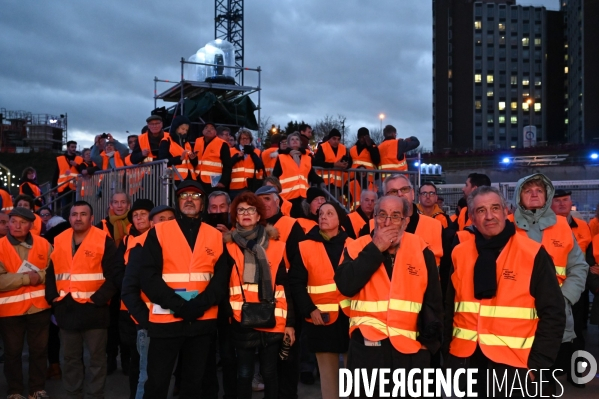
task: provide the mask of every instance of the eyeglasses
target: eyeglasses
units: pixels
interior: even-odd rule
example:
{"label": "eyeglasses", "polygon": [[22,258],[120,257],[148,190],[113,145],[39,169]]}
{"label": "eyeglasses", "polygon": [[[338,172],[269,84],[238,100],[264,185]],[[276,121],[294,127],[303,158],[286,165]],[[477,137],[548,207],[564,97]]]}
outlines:
{"label": "eyeglasses", "polygon": [[432,192],[422,192],[418,195],[425,197],[437,196],[436,195],[438,194],[435,192],[430,191]]}
{"label": "eyeglasses", "polygon": [[246,214],[250,215],[254,215],[257,211],[257,209],[256,207],[252,207],[244,208],[238,207],[237,210],[237,214],[240,215]]}
{"label": "eyeglasses", "polygon": [[40,216],[43,217],[48,217],[52,215],[49,213],[40,213]]}
{"label": "eyeglasses", "polygon": [[202,194],[198,193],[194,193],[187,192],[179,194],[179,199],[186,199],[190,198],[194,200],[199,200],[200,198],[201,200]]}
{"label": "eyeglasses", "polygon": [[402,194],[406,194],[410,192],[412,189],[412,187],[410,186],[404,186],[399,189],[395,189],[387,191],[385,195],[393,195],[397,196],[400,191]]}
{"label": "eyeglasses", "polygon": [[397,214],[394,214],[390,216],[383,212],[380,212],[380,213],[376,215],[377,219],[377,220],[380,224],[384,224],[388,218],[391,219],[392,224],[399,224],[406,218],[401,216]]}

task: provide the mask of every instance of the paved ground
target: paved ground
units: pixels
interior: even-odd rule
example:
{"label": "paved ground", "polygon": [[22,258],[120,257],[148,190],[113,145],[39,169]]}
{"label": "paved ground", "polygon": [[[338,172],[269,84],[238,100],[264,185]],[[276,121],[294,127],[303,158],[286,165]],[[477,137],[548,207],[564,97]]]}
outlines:
{"label": "paved ground", "polygon": [[[106,399],[128,399],[128,377],[124,376],[119,368],[113,375],[107,377],[106,392]],[[599,375],[583,389],[575,388],[565,381],[565,376],[559,378],[564,388],[565,392],[562,398],[572,399],[581,398],[587,399],[594,398],[599,398]],[[586,332],[587,340],[587,351],[591,352],[599,362],[599,328],[596,326],[590,326]],[[300,383],[299,388],[299,399],[321,399],[319,379],[317,379],[315,385],[307,386]],[[61,381],[50,380],[47,384],[47,390],[52,399],[66,399],[65,393],[62,387]],[[6,391],[6,382],[4,378],[0,376],[0,396],[3,396]],[[263,394],[259,392],[253,394],[253,399],[263,399]],[[171,383],[171,394],[174,379]],[[4,363],[0,367],[3,370]],[[24,357],[24,364],[27,358]]]}

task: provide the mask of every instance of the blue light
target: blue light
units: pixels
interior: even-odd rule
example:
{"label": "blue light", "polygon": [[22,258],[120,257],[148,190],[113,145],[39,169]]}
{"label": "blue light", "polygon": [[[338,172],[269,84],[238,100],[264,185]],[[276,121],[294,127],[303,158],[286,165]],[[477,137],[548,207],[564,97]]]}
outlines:
{"label": "blue light", "polygon": [[510,163],[510,159],[507,157],[506,157],[502,159],[502,163],[508,164]]}
{"label": "blue light", "polygon": [[597,160],[599,157],[599,155],[596,153],[592,153],[590,157],[592,158],[590,159]]}
{"label": "blue light", "polygon": [[415,167],[419,167],[420,165],[420,164],[417,160],[414,164]]}

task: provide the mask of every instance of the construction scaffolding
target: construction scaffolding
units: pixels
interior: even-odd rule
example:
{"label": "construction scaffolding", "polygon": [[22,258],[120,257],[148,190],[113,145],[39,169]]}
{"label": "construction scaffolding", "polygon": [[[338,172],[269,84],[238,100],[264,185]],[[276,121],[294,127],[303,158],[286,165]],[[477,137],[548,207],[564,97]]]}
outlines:
{"label": "construction scaffolding", "polygon": [[58,115],[46,114],[33,114],[27,111],[11,111],[1,107],[0,112],[0,152],[11,153],[22,153],[46,151],[59,153],[66,143],[68,135],[67,130],[67,114]]}

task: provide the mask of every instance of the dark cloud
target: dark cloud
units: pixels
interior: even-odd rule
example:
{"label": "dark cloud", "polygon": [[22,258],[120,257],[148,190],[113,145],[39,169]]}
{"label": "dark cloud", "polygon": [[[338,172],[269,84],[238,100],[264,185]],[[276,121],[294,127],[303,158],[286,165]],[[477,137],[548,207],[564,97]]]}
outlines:
{"label": "dark cloud", "polygon": [[[124,140],[124,131],[138,132],[153,107],[154,76],[175,81],[180,76],[180,57],[187,58],[214,37],[214,2],[188,0],[169,3],[151,0],[87,2],[59,1],[36,3],[14,0],[2,2],[0,43],[0,107],[37,113],[69,113],[69,135],[88,145],[95,135],[108,130]],[[245,66],[262,68],[262,116],[284,126],[291,118],[313,123],[327,115],[344,115],[352,131],[364,126],[375,128],[379,126],[378,113],[386,114],[385,123],[392,123],[405,135],[417,135],[427,148],[431,148],[432,106],[432,10],[430,1],[357,1],[245,1]],[[256,85],[255,74],[246,73],[246,85]],[[162,92],[169,86],[162,83],[158,88]]]}

